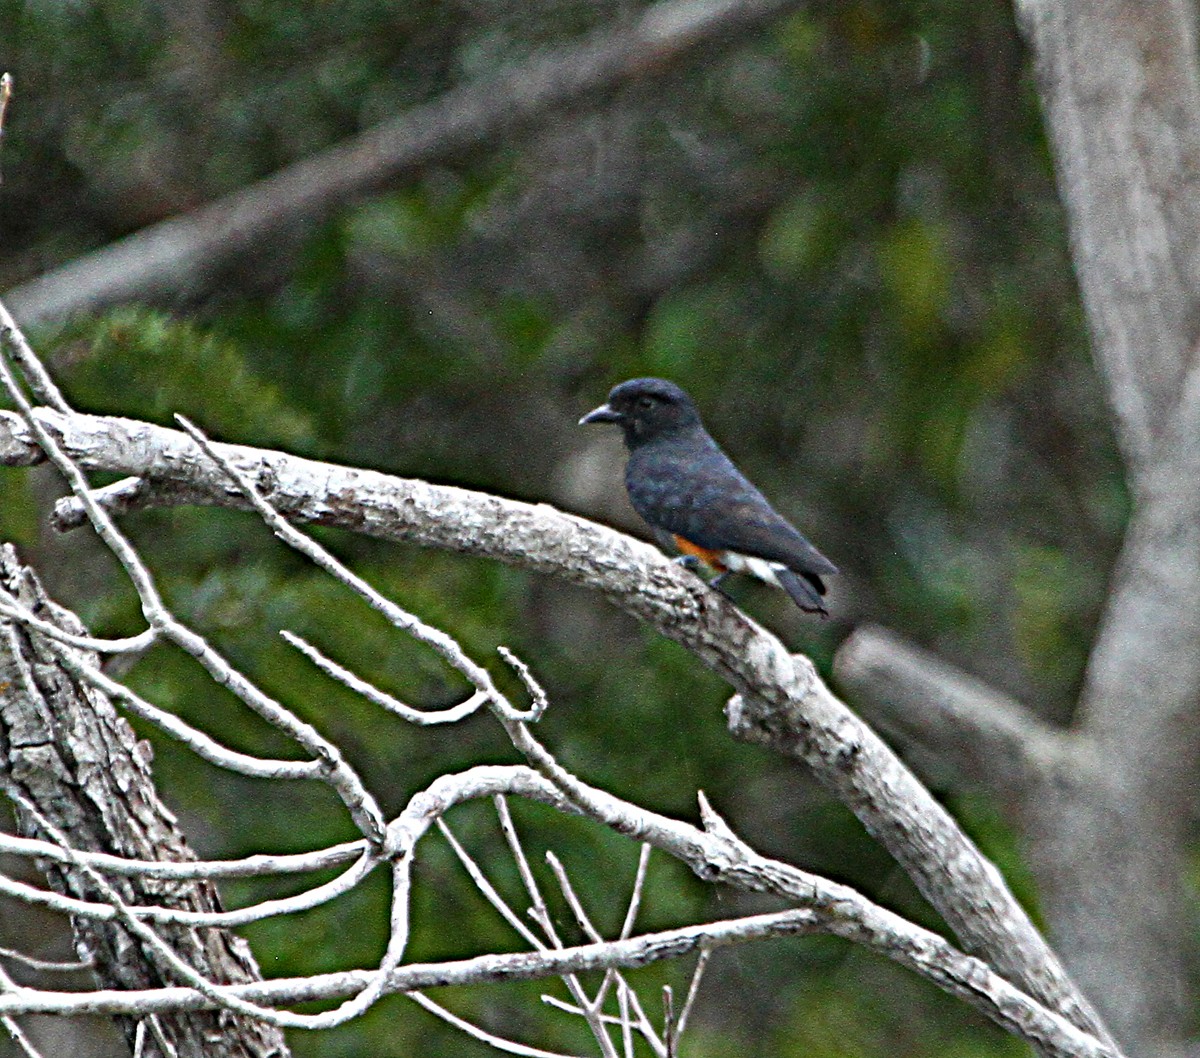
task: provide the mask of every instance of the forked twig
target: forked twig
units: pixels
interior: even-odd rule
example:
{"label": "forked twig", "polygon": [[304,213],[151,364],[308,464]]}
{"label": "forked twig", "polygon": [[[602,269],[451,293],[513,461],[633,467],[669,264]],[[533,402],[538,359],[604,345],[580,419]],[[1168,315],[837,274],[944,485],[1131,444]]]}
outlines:
{"label": "forked twig", "polygon": [[491,704],[515,721],[536,720],[540,714],[536,710],[518,711],[497,688],[487,670],[470,659],[452,637],[423,621],[377,591],[373,586],[353,572],[316,541],[291,525],[263,496],[251,477],[219,453],[200,430],[183,416],[177,415],[176,420],[202,450],[238,487],[267,524],[280,539],[358,595],[397,628],[430,647],[484,695]]}
{"label": "forked twig", "polygon": [[485,898],[520,936],[535,950],[546,950],[547,946],[521,919],[485,876],[482,870],[457,839],[443,818],[438,818],[437,825],[473,882]]}
{"label": "forked twig", "polygon": [[[619,971],[612,970],[607,973],[591,1005],[597,1012],[602,1008],[610,984],[616,982],[619,1003],[623,1012],[617,1023],[626,1026],[628,1013],[630,1007],[638,1021],[640,1031],[655,1050],[661,1054],[664,1050],[651,1023],[646,1015],[639,998]],[[551,851],[547,851],[546,856],[566,901],[585,935],[594,942],[602,943],[604,939],[587,914],[559,858]]]}
{"label": "forked twig", "polygon": [[[497,795],[494,799],[502,830],[531,901],[531,915],[544,932],[552,948],[562,950],[563,944],[554,927],[552,918],[529,864],[504,797]],[[595,1004],[587,998],[587,994],[577,976],[573,974],[564,977],[564,981],[573,998],[583,1011],[585,1019],[601,1048],[604,1058],[619,1058]]]}
{"label": "forked twig", "polygon": [[462,703],[448,708],[436,710],[422,710],[406,705],[331,659],[301,637],[287,630],[282,630],[280,634],[289,644],[302,653],[326,674],[373,703],[415,725],[424,726],[457,722],[478,711],[488,700],[484,691],[477,691]]}
{"label": "forked twig", "polygon": [[[14,1017],[6,1015],[0,1018],[0,1024],[27,1058],[43,1058]],[[4,969],[0,966],[0,993],[12,992],[17,989],[17,985]]]}

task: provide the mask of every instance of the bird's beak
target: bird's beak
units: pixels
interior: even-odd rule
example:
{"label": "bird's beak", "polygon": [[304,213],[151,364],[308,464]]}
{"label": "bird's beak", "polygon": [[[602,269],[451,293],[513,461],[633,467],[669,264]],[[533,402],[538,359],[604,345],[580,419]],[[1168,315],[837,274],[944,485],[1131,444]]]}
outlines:
{"label": "bird's beak", "polygon": [[579,425],[602,423],[620,423],[624,421],[624,417],[618,412],[613,409],[607,403],[598,407],[582,417],[579,421]]}

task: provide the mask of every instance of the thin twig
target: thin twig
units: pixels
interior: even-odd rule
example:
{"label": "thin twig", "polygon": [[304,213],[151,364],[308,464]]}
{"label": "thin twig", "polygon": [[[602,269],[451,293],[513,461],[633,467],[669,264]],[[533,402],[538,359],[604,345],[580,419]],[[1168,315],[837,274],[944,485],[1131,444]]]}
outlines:
{"label": "thin twig", "polygon": [[616,981],[619,995],[624,993],[637,1021],[638,1028],[643,1037],[660,1058],[665,1058],[666,1048],[645,1011],[637,992],[632,988],[624,974],[618,970],[613,970],[612,973]]}
{"label": "thin twig", "polygon": [[156,1041],[162,1050],[165,1058],[178,1058],[178,1051],[166,1035],[158,1015],[151,1015],[147,1020]]}
{"label": "thin twig", "polygon": [[[264,876],[273,874],[304,873],[336,867],[359,857],[366,848],[366,841],[361,839],[310,852],[283,854],[254,854],[240,859],[209,861],[199,860],[167,861],[129,859],[109,854],[72,849],[68,852],[49,842],[0,833],[0,853],[51,860],[62,863],[74,862],[74,857],[108,874],[181,880]],[[0,956],[14,954],[0,948]]]}
{"label": "thin twig", "polygon": [[532,699],[532,705],[526,714],[513,713],[512,719],[534,722],[540,719],[548,707],[548,696],[544,689],[536,679],[527,665],[505,646],[500,646],[496,648],[499,654],[515,671]]}
{"label": "thin twig", "polygon": [[[242,1000],[236,996],[223,994],[224,990],[193,969],[164,941],[149,926],[142,922],[132,913],[119,893],[95,870],[76,859],[72,865],[81,870],[97,887],[116,918],[145,945],[144,950],[147,956],[161,968],[173,970],[187,983],[222,1007],[245,1013],[269,1013],[256,1005]],[[22,794],[15,793],[14,798],[24,811],[66,852],[70,851],[63,834]]]}
{"label": "thin twig", "polygon": [[[380,841],[385,828],[379,807],[337,749],[313,728],[266,694],[228,662],[202,637],[177,620],[165,605],[149,571],[128,539],[119,531],[111,518],[93,499],[86,476],[36,416],[0,348],[0,379],[42,450],[66,478],[75,496],[84,504],[96,532],[125,569],[139,597],[147,623],[198,661],[218,684],[230,690],[254,711],[291,737],[325,764],[320,776],[338,792],[356,824],[369,840]],[[30,363],[22,362],[27,374],[45,371],[0,302],[0,315],[6,322],[5,338],[12,349],[24,349]]]}
{"label": "thin twig", "polygon": [[[393,932],[383,963],[383,971],[376,973],[365,989],[330,1011],[309,1015],[277,1010],[243,999],[229,987],[216,984],[190,966],[147,924],[126,903],[116,889],[93,868],[75,858],[73,865],[87,875],[120,922],[142,942],[146,955],[164,972],[173,974],[221,1008],[262,1020],[277,1026],[312,1029],[335,1027],[360,1014],[385,989],[389,972],[399,961],[397,946],[402,950],[403,940],[397,945],[395,933],[398,915],[393,901]],[[13,796],[20,805],[53,840],[69,852],[64,836],[24,795],[18,793]],[[398,919],[406,927],[407,899]],[[401,929],[402,935],[406,940],[407,930]],[[399,865],[393,865],[394,872],[399,872]]]}
{"label": "thin twig", "polygon": [[0,958],[7,959],[39,972],[52,973],[63,973],[76,972],[92,968],[94,964],[92,959],[81,960],[59,961],[43,960],[12,949],[0,948]]}
{"label": "thin twig", "polygon": [[147,628],[136,636],[117,639],[108,639],[72,634],[51,623],[41,620],[16,602],[9,593],[0,590],[0,614],[61,643],[84,650],[107,654],[133,653],[145,650],[159,638],[153,628]]}
{"label": "thin twig", "polygon": [[677,1049],[676,1044],[678,1035],[675,1021],[674,994],[671,985],[664,985],[662,991],[664,1018],[663,1039],[666,1051],[665,1058],[676,1058]]}
{"label": "thin twig", "polygon": [[45,1058],[32,1043],[27,1035],[13,1018],[6,1016],[0,1020],[9,1036],[28,1058]]}
{"label": "thin twig", "polygon": [[545,857],[552,870],[561,891],[584,934],[591,940],[595,942],[601,942],[603,938],[587,914],[560,860],[553,851],[547,850]]}
{"label": "thin twig", "polygon": [[419,992],[409,992],[405,994],[424,1009],[473,1037],[480,1040],[501,1051],[530,1058],[580,1058],[556,1052],[551,1052],[532,1047],[502,1038],[488,1032],[462,1019]]}
{"label": "thin twig", "polygon": [[619,937],[624,939],[631,935],[635,920],[639,909],[644,887],[651,848],[648,843],[643,842],[640,849],[639,858],[635,878],[628,910]]}
{"label": "thin twig", "polygon": [[[213,928],[231,928],[266,919],[309,910],[331,901],[354,889],[380,862],[379,855],[368,848],[361,853],[357,861],[331,881],[288,897],[262,901],[240,909],[220,911],[195,911],[156,905],[130,905],[124,902],[118,909],[105,897],[105,902],[83,900],[41,888],[0,875],[0,894],[31,904],[66,914],[101,921],[123,920],[125,914],[145,922]],[[101,877],[98,870],[84,857],[63,844],[61,861]]]}
{"label": "thin twig", "polygon": [[60,662],[76,677],[124,705],[129,712],[154,724],[166,734],[185,745],[203,760],[232,772],[258,778],[275,779],[323,779],[326,766],[324,760],[276,760],[261,758],[230,749],[175,715],[145,700],[126,685],[114,680],[100,669],[86,664],[71,650],[57,643],[54,648]]}
{"label": "thin twig", "polygon": [[[505,798],[499,795],[494,798],[502,831],[509,846],[521,877],[531,900],[531,915],[543,930],[553,948],[561,950],[564,946],[554,927],[552,918],[527,860]],[[595,1004],[588,1000],[586,992],[576,975],[564,976],[564,982],[575,1001],[584,1011],[584,1015],[600,1047],[605,1058],[618,1058],[615,1049],[600,1017]]]}
{"label": "thin twig", "polygon": [[530,915],[543,930],[551,945],[556,948],[563,948],[562,943],[556,932],[546,904],[529,864],[511,816],[507,801],[503,795],[496,795],[493,799],[499,819],[500,826],[531,902]]}
{"label": "thin twig", "polygon": [[409,722],[419,726],[426,726],[457,722],[478,711],[487,701],[487,693],[478,690],[462,703],[445,709],[424,711],[404,704],[329,658],[304,639],[287,630],[282,630],[280,634],[289,644],[309,658],[314,664],[328,675],[368,700]]}
{"label": "thin twig", "polygon": [[[618,1001],[629,1004],[638,1020],[640,1030],[656,1051],[660,1051],[657,1035],[642,1006],[639,998],[620,972],[614,970],[608,972],[590,1007],[598,1012],[602,1007],[610,984],[615,982],[618,989]],[[547,851],[546,856],[562,892],[585,935],[594,942],[602,942],[603,938],[587,914],[559,858],[551,851]]]}
{"label": "thin twig", "polygon": [[[609,980],[620,982],[626,992],[634,1014],[638,1020],[638,1028],[644,1038],[659,1058],[666,1058],[666,1048],[638,1003],[637,993],[629,986],[620,972],[610,968],[606,973],[606,985]],[[539,997],[543,1003],[564,1012],[586,1017],[587,1011],[581,1007],[548,994],[543,994]],[[620,1026],[623,1020],[620,1016],[603,1013],[597,1009],[597,1015],[604,1024]],[[598,1008],[601,1000],[598,996],[594,1006]]]}
{"label": "thin twig", "polygon": [[[640,1027],[653,1046],[656,1042],[654,1030],[643,1010],[640,1001],[620,972],[615,970],[608,972],[590,1005],[592,1010],[599,1012],[602,1008],[609,988],[614,981],[618,986],[618,1002],[631,1003],[638,1018]],[[603,938],[586,912],[560,860],[553,852],[548,850],[546,856],[560,888],[582,931],[592,942],[603,942]],[[620,1018],[617,1023],[624,1024],[625,1018]]]}
{"label": "thin twig", "polygon": [[[453,835],[443,819],[438,819],[438,826],[479,889],[489,901],[535,950],[547,950],[547,944],[530,931],[484,876],[482,871]],[[552,852],[547,852],[547,857],[563,892],[585,933],[594,941],[602,940],[583,908],[560,861]],[[601,1013],[604,996],[610,981],[614,978],[614,971],[607,971],[601,988],[596,998],[584,1007],[567,1004],[548,996],[542,998],[588,1018],[590,1013],[605,1023],[620,1024],[620,1020]]]}
{"label": "thin twig", "polygon": [[430,647],[453,668],[460,673],[497,708],[515,719],[534,720],[539,714],[532,710],[527,712],[518,711],[495,686],[489,673],[470,659],[455,640],[443,631],[428,624],[384,596],[365,580],[354,573],[317,542],[291,525],[263,496],[249,476],[218,452],[201,430],[183,416],[175,415],[176,420],[202,450],[238,487],[267,524],[280,539],[358,595],[397,628]]}
{"label": "thin twig", "polygon": [[14,79],[10,73],[6,72],[0,76],[0,138],[4,135],[7,110],[13,95],[13,89]]}
{"label": "thin twig", "polygon": [[457,839],[443,818],[438,818],[437,825],[471,879],[482,894],[514,930],[535,950],[545,950],[547,946],[521,919],[485,876],[482,870]]}
{"label": "thin twig", "polygon": [[711,955],[711,949],[706,947],[701,949],[693,973],[684,1005],[679,1017],[675,1034],[676,1043],[686,1029],[688,1019],[698,994],[700,983]]}
{"label": "thin twig", "polygon": [[[31,391],[40,402],[64,414],[71,414],[72,410],[60,391],[34,352],[5,305],[0,301],[0,345],[7,345],[26,378]],[[4,349],[0,348],[0,357]]]}
{"label": "thin twig", "polygon": [[[0,1018],[0,1023],[13,1041],[28,1058],[43,1058],[39,1051],[35,1048],[24,1031],[13,1017],[7,1015]],[[0,966],[0,992],[6,993],[18,990],[18,986],[4,969]]]}
{"label": "thin twig", "polygon": [[617,994],[618,1000],[618,1009],[620,1013],[621,1034],[624,1052],[624,1058],[633,1058],[633,1038],[630,1007],[629,1000],[630,992],[627,988],[618,986]]}

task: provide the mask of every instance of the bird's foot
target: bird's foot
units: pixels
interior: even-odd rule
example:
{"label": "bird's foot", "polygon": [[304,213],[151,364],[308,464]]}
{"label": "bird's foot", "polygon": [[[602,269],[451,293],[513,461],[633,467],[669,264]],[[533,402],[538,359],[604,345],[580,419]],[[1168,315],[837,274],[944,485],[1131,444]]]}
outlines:
{"label": "bird's foot", "polygon": [[708,582],[709,587],[718,592],[731,602],[735,601],[729,591],[724,587],[724,583],[729,575],[730,571],[726,571],[719,574]]}
{"label": "bird's foot", "polygon": [[700,562],[698,557],[694,555],[682,555],[672,559],[675,563],[693,573],[697,573],[700,567]]}

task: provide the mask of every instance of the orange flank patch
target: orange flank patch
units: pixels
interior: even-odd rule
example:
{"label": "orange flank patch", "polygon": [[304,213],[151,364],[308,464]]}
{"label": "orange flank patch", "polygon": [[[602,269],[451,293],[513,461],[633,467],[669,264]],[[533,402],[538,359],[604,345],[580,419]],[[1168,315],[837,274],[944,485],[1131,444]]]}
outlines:
{"label": "orange flank patch", "polygon": [[722,551],[707,549],[693,543],[678,535],[673,535],[674,543],[681,553],[696,557],[713,569],[718,572],[724,572],[729,568],[721,560]]}

